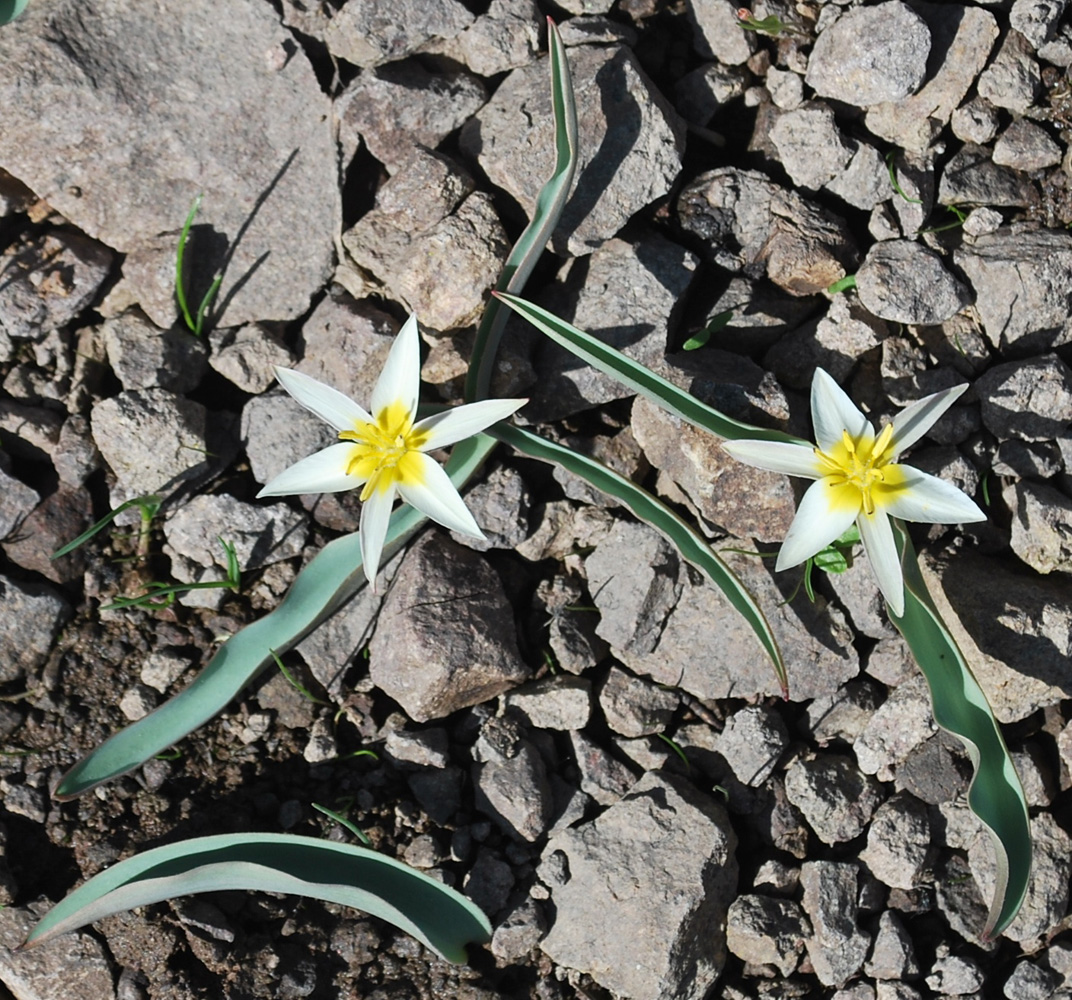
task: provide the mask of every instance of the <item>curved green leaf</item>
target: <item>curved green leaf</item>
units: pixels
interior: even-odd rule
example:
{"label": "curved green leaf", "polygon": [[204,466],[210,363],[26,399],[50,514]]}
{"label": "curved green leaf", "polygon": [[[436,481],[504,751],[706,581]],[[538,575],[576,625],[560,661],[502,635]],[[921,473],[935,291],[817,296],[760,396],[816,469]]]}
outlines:
{"label": "curved green leaf", "polygon": [[562,320],[543,308],[511,294],[497,292],[496,297],[519,313],[553,341],[602,372],[609,375],[689,423],[729,440],[748,439],[811,445],[783,432],[761,428],[732,418],[709,406],[604,342]]}
{"label": "curved green leaf", "polygon": [[28,4],[28,0],[0,0],[0,26],[13,20],[21,14]]}
{"label": "curved green leaf", "polygon": [[247,833],[202,837],[155,848],[117,863],[87,881],[49,911],[30,933],[25,946],[32,946],[115,913],[182,895],[221,890],[254,890],[301,895],[350,906],[386,920],[411,935],[449,961],[460,965],[467,960],[466,943],[489,941],[492,932],[487,918],[473,902],[449,887],[393,859],[366,848],[296,835]]}
{"label": "curved green leaf", "polygon": [[615,472],[596,460],[521,428],[500,422],[487,432],[527,456],[562,466],[627,506],[637,517],[657,530],[676,546],[683,557],[702,571],[722,592],[734,607],[748,622],[773,663],[783,694],[787,697],[788,685],[786,671],[777,642],[762,611],[744,585],[698,533],[672,511],[640,486]]}
{"label": "curved green leaf", "polygon": [[[556,165],[552,175],[539,191],[533,216],[515,245],[496,284],[496,291],[521,292],[560,218],[572,185],[577,161],[577,123],[575,102],[565,49],[554,23],[548,18],[548,30],[552,92],[552,108],[555,130]],[[486,308],[477,332],[465,387],[466,400],[482,399],[488,395],[498,347],[508,314],[502,310],[500,302],[493,298]]]}
{"label": "curved green leaf", "polygon": [[[72,798],[106,781],[128,773],[211,719],[273,660],[272,651],[279,654],[291,648],[365,585],[358,532],[330,541],[300,573],[282,602],[273,611],[229,638],[190,685],[148,715],[110,737],[66,773],[54,793],[59,800]],[[477,470],[495,445],[487,435],[478,435],[456,444],[446,468],[456,486],[463,485]],[[382,560],[387,561],[425,523],[424,515],[405,505],[393,513]]]}
{"label": "curved green leaf", "polygon": [[1003,737],[982,689],[936,609],[922,577],[914,549],[904,525],[893,522],[905,583],[905,612],[898,618],[887,608],[890,617],[905,638],[930,687],[935,722],[964,742],[975,772],[967,795],[970,808],[992,835],[997,862],[996,888],[983,934],[985,940],[1000,934],[1014,919],[1024,899],[1031,870],[1032,847],[1026,799]]}

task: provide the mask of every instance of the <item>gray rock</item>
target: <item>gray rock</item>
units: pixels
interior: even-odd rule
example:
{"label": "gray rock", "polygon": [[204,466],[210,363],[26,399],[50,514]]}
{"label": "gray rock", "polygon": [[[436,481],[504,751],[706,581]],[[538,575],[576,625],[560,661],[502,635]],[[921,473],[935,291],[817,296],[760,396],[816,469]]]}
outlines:
{"label": "gray rock", "polygon": [[140,673],[141,682],[163,694],[192,665],[189,658],[172,649],[161,649],[149,654],[143,663]]}
{"label": "gray rock", "polygon": [[930,840],[930,826],[926,810],[923,804],[911,796],[899,794],[882,803],[874,813],[868,833],[867,845],[859,857],[868,867],[874,876],[886,885],[894,888],[913,889],[924,865]]}
{"label": "gray rock", "polygon": [[5,577],[0,577],[0,617],[7,625],[0,633],[0,679],[5,683],[19,679],[34,671],[45,662],[53,642],[61,627],[70,618],[71,610],[67,601],[55,591],[46,585],[30,583],[22,584]]}
{"label": "gray rock", "polygon": [[[1035,951],[1041,940],[1067,913],[1069,898],[1069,880],[1072,875],[1072,840],[1049,813],[1043,812],[1030,819],[1032,847],[1032,873],[1022,907],[1011,925],[1003,932],[1004,936],[1023,945],[1027,951]],[[972,843],[968,852],[968,860],[973,874],[984,899],[991,899],[997,880],[997,869],[992,839],[987,832],[981,832]]]}
{"label": "gray rock", "polygon": [[482,557],[430,531],[408,551],[380,614],[379,624],[370,644],[370,675],[374,683],[402,706],[411,719],[420,722],[444,717],[456,710],[491,699],[526,679],[529,672],[517,649],[513,615],[497,575]]}
{"label": "gray rock", "polygon": [[91,414],[91,428],[94,442],[116,477],[116,488],[112,495],[113,507],[132,497],[154,493],[167,494],[183,483],[202,477],[210,470],[209,452],[218,448],[209,438],[209,413],[203,405],[159,387],[124,392],[95,404]]}
{"label": "gray rock", "polygon": [[587,726],[591,713],[591,683],[586,679],[559,675],[547,677],[507,693],[505,697],[505,705],[520,710],[535,729],[580,730]]}
{"label": "gray rock", "polygon": [[817,861],[804,863],[801,869],[801,884],[804,890],[803,906],[814,932],[807,942],[807,951],[816,975],[824,985],[843,986],[863,965],[871,937],[857,926],[857,897],[858,867],[853,863]]}
{"label": "gray rock", "polygon": [[[561,833],[550,841],[545,855],[558,850],[566,857],[567,881],[552,890],[556,921],[540,946],[555,962],[587,973],[603,987],[636,1000],[702,1000],[725,964],[725,918],[737,882],[736,839],[723,808],[682,779],[667,774],[652,773],[642,778],[627,796],[593,821]],[[653,912],[662,916],[653,923]]]}
{"label": "gray rock", "polygon": [[999,116],[997,109],[987,101],[979,97],[975,97],[958,108],[953,113],[950,120],[952,130],[955,136],[965,142],[977,145],[984,145],[990,142],[998,132]]}
{"label": "gray rock", "polygon": [[575,730],[569,733],[580,778],[581,790],[601,805],[611,805],[621,799],[635,784],[637,776],[631,768],[613,756],[605,749]]}
{"label": "gray rock", "polygon": [[607,723],[612,731],[628,737],[637,737],[651,735],[665,730],[679,703],[679,698],[675,692],[658,687],[613,665],[598,695],[600,705]]}
{"label": "gray rock", "polygon": [[[214,325],[299,317],[330,274],[341,203],[329,105],[310,64],[272,8],[233,0],[199,0],[184,7],[182,18],[160,18],[149,0],[117,0],[89,12],[72,0],[27,13],[0,38],[0,100],[7,108],[2,166],[92,238],[126,255],[122,281],[107,297],[113,315],[137,301],[157,327],[168,328],[175,319],[174,260],[178,231],[199,191],[205,196],[187,251],[189,297],[198,302],[218,267],[224,278],[211,315]],[[42,68],[30,81],[18,68],[26,60]],[[116,38],[131,39],[117,59]],[[86,122],[93,122],[93,142],[86,142]],[[53,95],[65,94],[58,107]]]}
{"label": "gray rock", "polygon": [[257,323],[237,328],[214,329],[209,332],[210,347],[209,366],[241,390],[256,395],[264,392],[275,382],[274,366],[294,367],[294,357],[286,346],[280,342],[272,332]]}
{"label": "gray rock", "polygon": [[792,901],[755,894],[737,896],[729,908],[727,918],[727,946],[730,952],[751,965],[772,965],[784,976],[790,976],[796,968],[804,948],[805,940],[811,935],[811,928],[800,907]]}
{"label": "gray rock", "polygon": [[924,678],[918,675],[901,684],[892,691],[889,698],[879,707],[853,746],[860,769],[865,773],[875,775],[882,781],[892,780],[894,767],[906,758],[908,754],[937,731],[932,715],[929,689]]}
{"label": "gray rock", "polygon": [[979,238],[954,253],[954,261],[977,291],[976,304],[987,340],[1006,358],[1031,356],[1072,341],[1072,322],[1067,307],[1068,296],[1072,294],[1072,235],[1065,232],[1037,230],[1013,226]]}
{"label": "gray rock", "polygon": [[[578,453],[594,459],[628,480],[641,482],[650,470],[650,466],[630,427],[612,434],[580,435],[565,435],[560,438],[561,442]],[[620,506],[622,502],[592,485],[590,481],[560,465],[555,465],[552,473],[568,498],[585,504],[612,507]]]}
{"label": "gray rock", "polygon": [[1062,159],[1062,150],[1043,128],[1024,119],[1019,119],[1011,124],[998,139],[994,146],[993,160],[995,164],[1025,171],[1034,171],[1057,165]]}
{"label": "gray rock", "polygon": [[433,148],[474,114],[487,101],[487,92],[479,79],[463,71],[431,73],[415,60],[378,67],[360,74],[336,100],[334,112],[344,150],[355,150],[360,140],[391,174],[396,173],[418,145]]}
{"label": "gray rock", "polygon": [[1053,38],[1058,24],[1067,6],[1067,0],[1015,0],[1009,15],[1011,26],[1028,40],[1033,47],[1037,50]]}
{"label": "gray rock", "polygon": [[567,9],[585,7],[589,8],[559,25],[559,33],[563,43],[568,49],[586,44],[603,44],[620,43],[634,48],[638,38],[636,29],[604,15],[609,11],[611,3],[606,0],[575,0],[565,5]]}
{"label": "gray rock", "polygon": [[23,521],[19,530],[3,544],[3,550],[11,561],[22,568],[36,572],[56,583],[66,584],[82,578],[85,567],[85,554],[81,548],[55,561],[51,554],[71,540],[81,535],[93,522],[91,497],[85,488],[60,485],[58,489],[41,502]]}
{"label": "gray rock", "polygon": [[[611,239],[587,257],[570,263],[549,295],[548,307],[557,315],[667,378],[670,374],[666,360],[668,319],[690,287],[698,263],[694,254],[659,236],[650,236],[637,244]],[[556,420],[587,408],[632,395],[634,390],[576,358],[573,354],[543,338],[537,344],[535,363],[538,378],[526,416],[533,421]]]}
{"label": "gray rock", "polygon": [[402,5],[390,0],[363,0],[357,3],[347,3],[330,21],[323,37],[333,55],[361,67],[371,67],[408,56],[434,38],[452,38],[474,21],[473,16],[459,0],[420,0]]}
{"label": "gray rock", "polygon": [[955,995],[974,994],[983,986],[985,979],[983,971],[978,962],[969,956],[953,955],[944,955],[937,959],[925,981],[930,989],[941,995]]}
{"label": "gray rock", "polygon": [[505,962],[518,962],[528,956],[537,945],[546,928],[546,922],[543,909],[537,901],[530,897],[524,897],[498,924],[494,930],[490,946],[493,955]]}
{"label": "gray rock", "polygon": [[716,747],[739,780],[754,787],[762,787],[771,775],[781,756],[789,744],[789,736],[785,723],[777,712],[765,706],[748,706],[732,714],[726,721],[724,728],[717,741]]}
{"label": "gray rock", "polygon": [[1013,437],[1034,441],[1052,440],[1058,437],[1072,421],[1072,370],[1054,353],[1024,361],[1014,361],[994,366],[977,381],[975,390],[980,400],[984,426],[1002,440]]}
{"label": "gray rock", "polygon": [[422,767],[445,768],[450,761],[448,732],[439,726],[418,730],[404,729],[395,729],[388,733],[385,740],[385,749],[394,760]]}
{"label": "gray rock", "polygon": [[1054,441],[1028,442],[1017,439],[1010,439],[999,444],[995,453],[991,468],[995,474],[1020,479],[1049,479],[1060,473],[1065,466],[1059,445]]}
{"label": "gray rock", "polygon": [[998,720],[1007,723],[1028,717],[1032,712],[1069,696],[1070,685],[1066,659],[1072,652],[1072,614],[1067,601],[1067,582],[1027,576],[1012,570],[999,560],[964,551],[948,564],[924,556],[921,561],[925,581],[937,608],[978,679]]}
{"label": "gray rock", "polygon": [[857,273],[857,292],[864,307],[881,319],[908,324],[933,325],[948,319],[970,301],[969,291],[946,270],[938,254],[921,244],[907,240],[890,240],[873,245]]}
{"label": "gray rock", "polygon": [[[786,476],[752,468],[735,460],[722,448],[720,439],[670,413],[643,397],[638,397],[632,409],[631,429],[649,461],[683,490],[704,518],[736,536],[771,541],[783,539],[795,515],[795,501],[792,486]],[[723,355],[729,363],[724,369],[727,378],[756,396],[770,386],[750,378],[752,362]],[[693,386],[693,393],[703,399],[702,387]]]}
{"label": "gray rock", "polygon": [[715,262],[734,273],[743,270],[755,276],[765,273],[775,285],[797,296],[820,293],[855,267],[858,253],[844,221],[796,193],[773,183],[762,173],[725,167],[706,172],[685,187],[678,199],[678,215],[682,226],[708,242]]}
{"label": "gray rock", "polygon": [[1061,976],[1052,970],[1028,959],[1023,959],[1017,965],[1012,974],[1006,981],[1003,988],[1003,995],[1011,1000],[1048,1000],[1061,983]]}
{"label": "gray rock", "polygon": [[[888,101],[898,101],[916,92],[925,80],[927,59],[931,46],[931,33],[924,20],[900,0],[888,0],[872,7],[851,9],[819,34],[809,59],[805,82],[820,95],[859,107],[866,107]],[[867,39],[867,45],[860,45],[860,39]]]}
{"label": "gray rock", "polygon": [[[704,127],[719,110],[744,94],[749,75],[743,67],[729,66],[717,62],[702,65],[684,76],[675,84],[675,105],[680,114],[690,123]],[[776,72],[773,66],[769,73]]]}
{"label": "gray rock", "polygon": [[773,103],[778,107],[784,110],[792,110],[799,107],[803,102],[803,78],[800,73],[789,70],[784,70],[772,65],[767,72],[765,83]]}
{"label": "gray rock", "polygon": [[338,756],[338,746],[330,720],[323,718],[318,718],[314,722],[303,750],[303,758],[310,764],[316,764],[331,760]]}
{"label": "gray rock", "polygon": [[814,190],[825,185],[843,172],[852,158],[854,150],[836,125],[833,110],[821,102],[807,102],[798,108],[778,116],[769,134],[770,140],[777,150],[781,162],[795,185]]}
{"label": "gray rock", "polygon": [[1003,222],[1003,217],[997,210],[984,207],[980,207],[971,210],[963,225],[962,230],[966,237],[973,239],[998,231]]}
{"label": "gray rock", "polygon": [[[27,236],[7,247],[0,256],[0,272],[5,276],[0,288],[0,333],[15,340],[40,341],[51,331],[68,324],[93,302],[111,271],[115,255],[106,247],[80,234],[63,229],[53,229],[35,238]],[[13,108],[11,115],[5,117],[6,142],[0,157],[11,166],[12,146],[19,145],[16,136],[18,112]],[[0,70],[0,93],[5,86],[3,70]]]}
{"label": "gray rock", "polygon": [[979,936],[987,918],[987,909],[974,880],[967,861],[959,855],[953,854],[940,860],[935,867],[935,896],[936,908],[945,918],[953,930],[966,940],[979,945],[983,943]]}
{"label": "gray rock", "polygon": [[1030,108],[1041,87],[1040,71],[1028,40],[1016,30],[1007,33],[996,56],[979,77],[977,84],[978,95],[997,107],[1006,109],[1017,114],[1022,114]]}
{"label": "gray rock", "polygon": [[197,386],[207,365],[207,351],[204,341],[196,337],[184,327],[177,326],[162,330],[152,325],[139,312],[133,311],[106,321],[102,333],[109,363],[125,389],[129,390],[159,387],[180,394],[188,392]]}
{"label": "gray rock", "polygon": [[[578,182],[551,241],[556,252],[584,256],[615,235],[632,215],[666,193],[678,173],[684,134],[683,122],[647,79],[629,48],[613,45],[608,47],[580,46],[570,51],[572,77],[589,83],[576,91],[579,134]],[[466,154],[477,157],[490,180],[515,197],[530,216],[534,209],[536,193],[554,170],[550,89],[543,60],[512,71],[483,109],[463,127],[460,142]]]}
{"label": "gray rock", "polygon": [[279,390],[251,399],[242,410],[240,432],[253,475],[257,482],[265,484],[289,466],[338,440],[336,432],[330,426],[307,410],[285,392]]}
{"label": "gray rock", "polygon": [[890,197],[890,185],[889,174],[884,159],[875,147],[867,143],[855,142],[853,146],[852,157],[846,166],[824,185],[825,189],[836,195],[854,207],[869,211]]}
{"label": "gray rock", "polygon": [[816,698],[807,706],[806,715],[812,737],[822,745],[839,738],[850,744],[854,743],[866,727],[878,706],[879,694],[874,684],[864,679],[849,682],[832,695]]}
{"label": "gray rock", "polygon": [[758,45],[753,32],[741,30],[738,23],[737,9],[730,0],[689,0],[686,7],[688,16],[695,29],[693,39],[694,48],[703,58],[714,59],[725,66],[735,66],[745,63]]}
{"label": "gray rock", "polygon": [[808,299],[792,295],[762,277],[754,279],[742,272],[732,276],[727,286],[709,308],[701,329],[718,320],[718,325],[725,321],[725,313],[732,314],[724,326],[712,335],[709,348],[731,348],[738,354],[751,354],[776,344],[783,335],[796,330],[814,314],[814,303]]}
{"label": "gray rock", "polygon": [[9,537],[37,505],[41,499],[38,492],[11,475],[0,465],[0,539]]}
{"label": "gray rock", "polygon": [[884,980],[899,980],[916,978],[920,972],[911,938],[900,919],[893,910],[885,910],[880,916],[878,929],[870,955],[864,967],[865,974],[873,979]]}
{"label": "gray rock", "polygon": [[407,784],[419,804],[433,822],[440,825],[455,821],[462,804],[462,788],[465,775],[461,768],[452,765],[445,768],[434,770],[423,770],[411,775],[407,779]]}
{"label": "gray rock", "polygon": [[1010,754],[1015,769],[1020,779],[1028,806],[1032,808],[1045,808],[1051,805],[1055,796],[1056,786],[1053,773],[1043,751],[1037,743],[1027,743],[1021,751],[1014,751]]}
{"label": "gray rock", "polygon": [[803,814],[823,844],[832,844],[852,840],[863,832],[881,798],[877,783],[860,771],[850,757],[828,754],[810,760],[800,759],[789,768],[785,777],[786,796]]}
{"label": "gray rock", "polygon": [[876,639],[882,639],[898,634],[887,618],[885,603],[868,563],[857,554],[844,572],[827,574],[826,579],[840,604],[844,607],[855,627],[864,634]]}
{"label": "gray rock", "polygon": [[955,3],[921,3],[912,7],[930,28],[933,51],[942,53],[940,67],[915,94],[904,99],[878,104],[867,111],[866,124],[869,131],[907,151],[921,153],[931,147],[944,125],[954,118],[954,133],[960,138],[978,142],[988,142],[993,133],[985,138],[975,138],[958,132],[956,120],[961,103],[986,63],[999,32],[996,18],[987,10]]}
{"label": "gray rock", "polygon": [[61,996],[66,1000],[115,1000],[116,994],[113,982],[113,965],[103,945],[92,935],[82,932],[60,935],[42,946],[29,949],[22,949],[25,938],[49,907],[45,900],[24,907],[5,906],[0,912],[0,979],[18,1000],[48,1000]]}
{"label": "gray rock", "polygon": [[896,635],[888,638],[880,638],[868,657],[866,668],[867,673],[880,682],[890,687],[896,687],[914,676],[917,668],[913,657],[907,645],[900,636]]}
{"label": "gray rock", "polygon": [[31,406],[5,399],[0,399],[0,431],[4,432],[4,447],[13,455],[40,462],[47,461],[56,450],[63,421],[58,413],[45,407]]}
{"label": "gray rock", "polygon": [[53,463],[61,482],[69,486],[81,486],[92,472],[101,467],[102,458],[91,437],[89,423],[81,413],[72,413],[62,425],[58,438],[58,446],[53,456]]}
{"label": "gray rock", "polygon": [[480,847],[476,861],[466,877],[464,887],[466,895],[486,913],[493,917],[505,906],[515,881],[511,866],[486,847]]}
{"label": "gray rock", "polygon": [[1002,496],[1013,515],[1010,543],[1013,550],[1020,559],[1039,573],[1046,574],[1056,571],[1072,574],[1072,501],[1064,494],[1050,486],[1026,481],[1019,481],[1005,486]]}
{"label": "gray rock", "polygon": [[962,744],[946,732],[941,731],[911,751],[897,767],[896,776],[896,787],[931,805],[936,805],[943,809],[952,797],[967,793],[968,783],[973,773]]}
{"label": "gray rock", "polygon": [[539,11],[534,0],[499,0],[448,43],[444,50],[449,54],[453,53],[478,76],[490,77],[532,62],[540,52],[539,23]]}
{"label": "gray rock", "polygon": [[494,818],[509,835],[521,837],[531,842],[538,840],[547,832],[552,819],[554,802],[546,767],[536,747],[528,739],[520,738],[509,756],[504,755],[488,761],[480,768],[475,780],[475,800],[477,808]]}
{"label": "gray rock", "polygon": [[1038,194],[1032,182],[1022,174],[993,162],[989,149],[972,143],[968,143],[953,156],[944,168],[939,187],[939,202],[944,205],[957,206],[1029,207],[1037,202]]}
{"label": "gray rock", "polygon": [[519,473],[512,469],[500,467],[492,470],[488,477],[467,491],[466,503],[485,537],[478,539],[451,532],[455,541],[480,552],[496,549],[512,549],[527,538],[531,498],[527,485]]}

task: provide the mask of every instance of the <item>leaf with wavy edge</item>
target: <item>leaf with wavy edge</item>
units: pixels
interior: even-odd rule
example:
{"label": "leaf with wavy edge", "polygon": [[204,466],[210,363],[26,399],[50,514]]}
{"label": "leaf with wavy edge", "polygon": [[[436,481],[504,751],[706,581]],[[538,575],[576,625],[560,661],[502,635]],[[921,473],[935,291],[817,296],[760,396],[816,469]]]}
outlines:
{"label": "leaf with wavy edge", "polygon": [[722,592],[734,607],[749,623],[773,664],[784,696],[788,698],[788,683],[785,668],[777,642],[762,611],[744,585],[698,533],[672,511],[640,486],[597,461],[521,428],[503,423],[491,427],[487,432],[527,456],[562,466],[627,506],[639,519],[652,526],[674,544],[683,557],[701,570]]}
{"label": "leaf with wavy edge", "polygon": [[[213,717],[266,667],[274,663],[272,651],[280,654],[291,648],[365,585],[358,532],[330,541],[300,573],[277,609],[227,639],[191,684],[148,715],[110,737],[67,772],[54,793],[59,800],[70,799],[102,783],[129,772],[176,743]],[[456,444],[446,468],[452,482],[460,487],[476,472],[496,443],[487,435],[478,435]],[[393,512],[384,557],[385,563],[427,520],[408,504]]]}
{"label": "leaf with wavy edge", "polygon": [[900,629],[929,685],[935,722],[961,740],[972,762],[974,773],[968,794],[969,807],[991,833],[996,856],[997,880],[983,937],[988,940],[998,935],[1014,920],[1026,893],[1031,869],[1032,847],[1027,804],[1020,782],[994,715],[980,686],[935,607],[923,579],[912,543],[902,523],[893,521],[905,583],[905,613],[898,618],[886,607],[892,621]]}
{"label": "leaf with wavy edge", "polygon": [[[578,133],[575,101],[565,48],[553,22],[547,18],[556,158],[555,169],[538,194],[533,216],[510,253],[496,285],[496,291],[521,292],[559,220],[571,189],[577,163]],[[486,308],[476,335],[472,356],[473,361],[467,374],[464,393],[468,402],[488,396],[495,359],[507,317],[498,300],[493,298]]]}
{"label": "leaf with wavy edge", "polygon": [[3,25],[13,20],[21,14],[28,4],[29,0],[0,0],[0,25]]}
{"label": "leaf with wavy edge", "polygon": [[614,348],[563,320],[543,308],[514,295],[496,292],[495,296],[520,314],[553,341],[602,372],[609,375],[687,422],[725,439],[734,440],[744,439],[786,442],[814,447],[811,443],[779,431],[766,429],[732,418],[709,406]]}
{"label": "leaf with wavy edge", "polygon": [[187,894],[226,890],[256,890],[301,895],[350,906],[383,919],[413,936],[447,960],[460,965],[467,960],[465,944],[490,941],[491,931],[488,919],[474,903],[454,890],[392,858],[358,846],[287,834],[242,833],[196,838],[152,849],[115,864],[87,881],[50,910],[28,936],[25,946],[32,946],[119,912]]}

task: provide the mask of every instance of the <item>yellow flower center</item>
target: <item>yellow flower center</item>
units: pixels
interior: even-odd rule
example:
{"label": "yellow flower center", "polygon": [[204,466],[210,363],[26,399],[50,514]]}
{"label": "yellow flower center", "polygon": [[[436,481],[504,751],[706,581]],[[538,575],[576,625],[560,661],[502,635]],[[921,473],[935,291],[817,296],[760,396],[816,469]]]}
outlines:
{"label": "yellow flower center", "polygon": [[358,476],[366,480],[360,499],[365,502],[374,492],[384,493],[399,483],[405,485],[417,485],[423,481],[422,468],[417,456],[427,441],[429,435],[424,431],[414,431],[412,414],[400,400],[380,409],[374,422],[357,422],[355,431],[340,431],[339,439],[356,442],[347,463],[347,474]]}
{"label": "yellow flower center", "polygon": [[823,481],[830,487],[832,505],[852,507],[871,516],[885,499],[905,485],[905,478],[900,465],[892,464],[892,423],[885,426],[877,438],[866,435],[854,440],[846,429],[841,439],[828,453],[814,449],[825,472]]}

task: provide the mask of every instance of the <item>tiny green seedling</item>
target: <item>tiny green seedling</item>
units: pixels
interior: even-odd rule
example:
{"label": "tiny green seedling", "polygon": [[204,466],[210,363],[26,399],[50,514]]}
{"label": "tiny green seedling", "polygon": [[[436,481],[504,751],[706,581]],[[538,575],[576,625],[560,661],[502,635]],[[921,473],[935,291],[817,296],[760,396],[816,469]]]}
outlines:
{"label": "tiny green seedling", "polygon": [[313,801],[312,807],[328,817],[348,830],[363,844],[368,847],[372,846],[371,839],[351,821],[341,814],[331,810]]}
{"label": "tiny green seedling", "polygon": [[133,498],[121,504],[107,514],[84,532],[54,552],[49,558],[53,560],[63,557],[87,542],[125,511],[134,507],[140,509],[141,521],[138,537],[138,557],[142,558],[148,554],[148,547],[151,534],[151,522],[159,510],[162,498],[157,495],[146,495]]}
{"label": "tiny green seedling", "polygon": [[770,15],[761,19],[756,19],[750,10],[744,7],[737,9],[738,25],[743,29],[776,37],[783,33],[796,34],[802,34],[798,30],[793,28],[776,15]]}
{"label": "tiny green seedling", "polygon": [[691,766],[684,752],[680,745],[670,737],[662,733],[653,734],[668,745],[681,760],[685,767],[687,772],[691,772]]}
{"label": "tiny green seedling", "polygon": [[169,607],[173,604],[176,596],[194,590],[227,588],[237,593],[240,586],[240,570],[234,545],[218,536],[227,556],[227,576],[222,580],[206,581],[197,583],[169,584],[155,581],[147,585],[145,593],[134,597],[120,597],[109,604],[102,606],[101,611],[126,609],[133,607],[161,609]]}
{"label": "tiny green seedling", "polygon": [[205,314],[216,294],[222,281],[222,273],[216,275],[197,308],[196,316],[192,315],[187,303],[185,287],[185,275],[184,258],[190,230],[203,198],[203,194],[198,194],[187,216],[181,232],[176,254],[175,279],[175,294],[186,324],[190,331],[199,337],[202,333]]}
{"label": "tiny green seedling", "polygon": [[827,294],[832,296],[856,287],[857,281],[856,275],[852,274],[844,277],[832,283],[827,289]]}
{"label": "tiny green seedling", "polygon": [[313,703],[321,705],[328,705],[329,703],[321,699],[316,696],[296,678],[286,666],[278,654],[274,649],[268,650],[283,676],[290,684],[295,689],[307,700]]}
{"label": "tiny green seedling", "polygon": [[922,204],[921,199],[911,197],[905,193],[897,178],[894,162],[896,154],[896,150],[891,150],[885,158],[890,181],[895,192],[906,202],[910,204]]}
{"label": "tiny green seedling", "polygon": [[686,340],[683,345],[683,350],[690,351],[698,349],[706,345],[713,334],[725,328],[733,318],[734,314],[732,310],[726,310],[715,315],[705,327]]}

